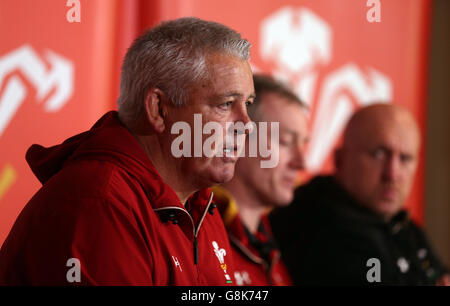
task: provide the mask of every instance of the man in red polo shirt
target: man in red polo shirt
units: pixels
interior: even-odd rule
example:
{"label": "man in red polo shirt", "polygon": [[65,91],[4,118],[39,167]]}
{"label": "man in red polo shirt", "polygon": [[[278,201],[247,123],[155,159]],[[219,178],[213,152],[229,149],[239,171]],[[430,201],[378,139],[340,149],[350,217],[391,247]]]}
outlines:
{"label": "man in red polo shirt", "polygon": [[[308,138],[307,119],[307,109],[301,100],[285,85],[268,76],[260,75],[254,75],[254,82],[256,97],[255,103],[249,108],[249,115],[258,125],[262,122],[267,122],[267,130],[273,131],[267,134],[267,143],[271,143],[271,151],[273,156],[262,158],[260,153],[257,158],[248,156],[240,159],[237,163],[234,178],[219,188],[214,187],[215,201],[223,216],[233,250],[233,255],[236,269],[234,276],[237,285],[290,285],[291,281],[286,269],[280,258],[280,253],[274,240],[265,213],[274,206],[287,205],[292,201],[299,170],[303,168],[304,162],[303,150]],[[278,136],[270,126],[274,123],[279,123],[279,141],[271,141]],[[265,168],[262,161],[278,160],[276,163],[267,163]],[[264,129],[258,129],[260,142]],[[247,140],[246,144],[250,147],[252,142]]]}
{"label": "man in red polo shirt", "polygon": [[[247,106],[253,102],[254,92],[251,69],[248,63],[250,44],[235,31],[219,24],[194,18],[184,18],[163,23],[134,40],[123,61],[118,112],[108,112],[88,131],[70,138],[63,143],[49,148],[33,144],[25,156],[31,168],[43,185],[22,211],[0,251],[0,285],[223,285],[232,284],[233,265],[228,239],[220,216],[211,205],[212,193],[207,187],[230,180],[233,176],[236,157],[194,155],[184,147],[182,156],[173,144],[178,136],[174,124],[181,124],[190,131],[199,115],[205,123],[213,122],[223,129],[223,138],[216,143],[215,151],[227,151],[225,137],[234,137],[235,143],[244,142],[246,131],[227,130],[227,122],[248,124]],[[185,139],[204,142],[205,136],[198,130]]]}

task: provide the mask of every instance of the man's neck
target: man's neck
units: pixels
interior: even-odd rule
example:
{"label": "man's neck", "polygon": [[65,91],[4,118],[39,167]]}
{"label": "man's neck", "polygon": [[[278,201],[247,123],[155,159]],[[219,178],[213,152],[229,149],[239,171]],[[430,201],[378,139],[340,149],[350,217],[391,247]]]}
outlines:
{"label": "man's neck", "polygon": [[153,165],[164,182],[172,188],[184,206],[190,195],[194,193],[196,189],[186,184],[187,182],[185,178],[180,177],[180,173],[176,163],[173,162],[164,151],[156,135],[134,135],[137,140],[146,153]]}
{"label": "man's neck", "polygon": [[224,187],[232,194],[236,201],[238,207],[240,219],[252,234],[257,232],[261,217],[267,209],[256,196],[253,190],[247,188],[245,183],[240,180],[236,176],[229,182],[224,184]]}

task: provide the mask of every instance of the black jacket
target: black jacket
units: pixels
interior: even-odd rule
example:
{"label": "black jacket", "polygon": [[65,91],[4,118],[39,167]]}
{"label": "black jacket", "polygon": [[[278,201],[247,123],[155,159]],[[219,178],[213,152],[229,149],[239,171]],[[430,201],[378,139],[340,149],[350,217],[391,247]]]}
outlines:
{"label": "black jacket", "polygon": [[[410,220],[406,211],[401,211],[390,222],[386,222],[355,202],[336,182],[333,177],[316,177],[309,183],[296,189],[294,201],[290,206],[274,210],[269,217],[275,237],[279,244],[283,259],[287,266],[295,285],[361,285],[384,284],[393,285],[431,285],[447,271],[433,253],[423,232]],[[368,282],[367,274],[374,276],[373,263],[367,264],[371,257],[379,260],[381,282]]]}

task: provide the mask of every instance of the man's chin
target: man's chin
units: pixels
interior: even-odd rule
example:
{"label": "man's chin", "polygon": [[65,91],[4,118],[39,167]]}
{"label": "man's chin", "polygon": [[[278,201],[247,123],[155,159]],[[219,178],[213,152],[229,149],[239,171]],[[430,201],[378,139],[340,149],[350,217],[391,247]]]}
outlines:
{"label": "man's chin", "polygon": [[222,184],[228,182],[233,178],[234,174],[234,165],[231,167],[227,167],[218,173],[215,173],[214,175],[214,179],[216,184]]}
{"label": "man's chin", "polygon": [[285,195],[287,194],[283,194],[283,196],[278,197],[274,202],[273,200],[274,205],[278,207],[285,207],[292,203],[293,199],[293,197],[289,197]]}
{"label": "man's chin", "polygon": [[401,210],[402,206],[403,205],[400,205],[396,202],[388,201],[384,200],[386,201],[381,201],[375,204],[375,208],[374,210],[386,220],[389,220],[394,216]]}
{"label": "man's chin", "polygon": [[220,167],[216,167],[213,169],[211,169],[211,172],[205,176],[204,184],[202,185],[206,185],[203,187],[208,187],[216,185],[225,183],[229,181],[233,178],[234,174],[234,164],[229,164],[231,165],[225,165]]}

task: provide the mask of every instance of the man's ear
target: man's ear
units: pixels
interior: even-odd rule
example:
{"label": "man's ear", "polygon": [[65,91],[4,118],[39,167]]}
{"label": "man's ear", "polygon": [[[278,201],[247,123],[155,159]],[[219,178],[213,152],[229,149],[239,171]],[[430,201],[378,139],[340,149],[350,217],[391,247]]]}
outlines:
{"label": "man's ear", "polygon": [[145,106],[146,118],[149,125],[158,133],[162,133],[165,128],[165,104],[167,103],[167,99],[164,93],[160,89],[152,87],[148,91],[144,102]]}

